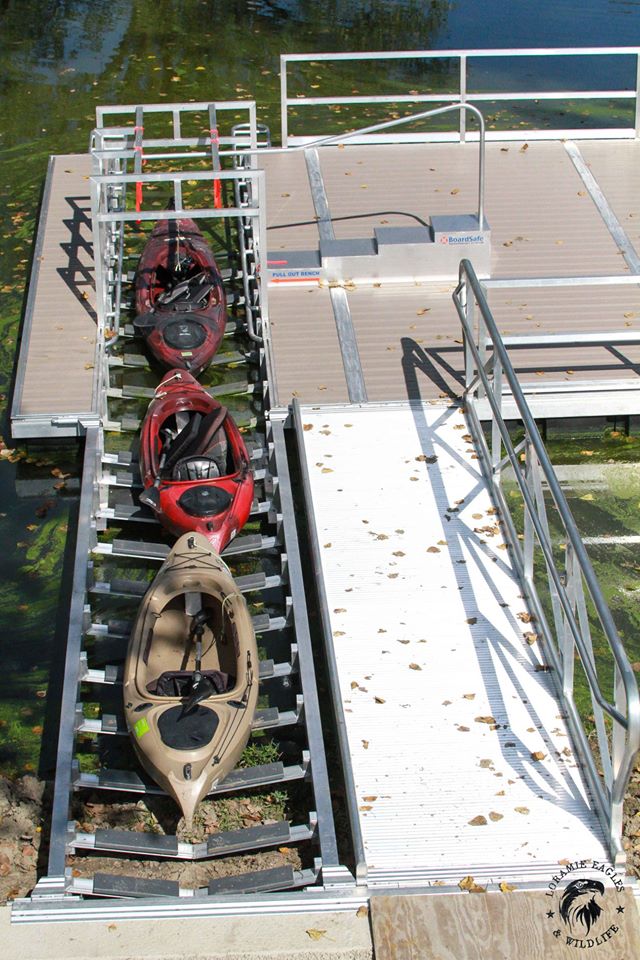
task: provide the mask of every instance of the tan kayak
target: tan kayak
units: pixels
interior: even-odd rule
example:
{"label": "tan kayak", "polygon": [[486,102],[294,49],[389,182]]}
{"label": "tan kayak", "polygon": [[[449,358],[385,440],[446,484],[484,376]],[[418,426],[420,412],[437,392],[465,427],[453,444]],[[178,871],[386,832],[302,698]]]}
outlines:
{"label": "tan kayak", "polygon": [[127,726],[141,764],[156,782],[177,801],[189,826],[198,802],[234,768],[248,740],[258,696],[258,658],[255,636],[248,609],[225,563],[201,534],[187,532],[176,543],[142,601],[132,629],[125,666],[124,683],[124,703]]}

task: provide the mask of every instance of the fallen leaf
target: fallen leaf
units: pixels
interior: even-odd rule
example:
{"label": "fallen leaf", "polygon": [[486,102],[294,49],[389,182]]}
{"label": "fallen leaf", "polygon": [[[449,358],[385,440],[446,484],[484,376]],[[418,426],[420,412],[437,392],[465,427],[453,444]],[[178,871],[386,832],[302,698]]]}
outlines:
{"label": "fallen leaf", "polygon": [[362,918],[367,917],[369,913],[369,908],[365,905],[361,905],[356,912],[356,918]]}
{"label": "fallen leaf", "polygon": [[361,740],[362,746],[363,744],[363,749],[368,749],[369,747],[369,741],[367,740]]}
{"label": "fallen leaf", "polygon": [[314,425],[310,423],[308,423],[303,425],[303,429],[304,431],[308,431],[313,429]]}
{"label": "fallen leaf", "polygon": [[377,795],[372,795],[374,796],[367,796],[363,797],[363,800],[368,803],[371,803],[377,800]]}
{"label": "fallen leaf", "polygon": [[433,553],[439,553],[441,552],[439,548],[435,546],[429,546],[431,547],[427,548],[426,552]]}
{"label": "fallen leaf", "polygon": [[452,195],[457,195],[460,191],[460,189],[459,188],[455,188],[450,191],[451,196]]}
{"label": "fallen leaf", "polygon": [[527,151],[529,147],[528,143],[526,143],[521,147],[519,152],[523,153]]}
{"label": "fallen leaf", "polygon": [[383,704],[387,701],[385,699],[378,696],[375,696],[374,699],[375,702],[379,704]]}
{"label": "fallen leaf", "polygon": [[528,645],[533,645],[539,639],[539,635],[534,632],[528,632],[524,634],[524,638]]}
{"label": "fallen leaf", "polygon": [[535,616],[528,612],[519,612],[515,615],[520,621],[525,623],[529,623],[535,620]]}
{"label": "fallen leaf", "polygon": [[536,751],[531,753],[531,759],[535,761],[541,761],[545,759],[546,755],[544,752],[540,751]]}
{"label": "fallen leaf", "polygon": [[423,669],[416,663],[409,663],[409,668],[416,671],[420,671]]}
{"label": "fallen leaf", "polygon": [[473,624],[477,623],[477,617],[469,617],[471,618],[467,618],[466,622],[471,625],[475,625]]}
{"label": "fallen leaf", "polygon": [[464,699],[471,700],[475,699],[476,694],[474,693],[467,693],[469,694],[464,694],[463,697]]}
{"label": "fallen leaf", "polygon": [[497,812],[493,811],[492,810],[489,814],[489,819],[494,822],[496,822],[502,819],[503,819],[503,815]]}
{"label": "fallen leaf", "polygon": [[474,718],[476,722],[486,724],[495,724],[496,722],[495,718],[489,714],[485,716],[481,716]]}
{"label": "fallen leaf", "polygon": [[501,882],[499,885],[499,889],[504,893],[511,892],[517,889],[517,887],[506,882]]}
{"label": "fallen leaf", "polygon": [[311,928],[306,930],[307,935],[313,940],[316,941],[320,939],[325,936],[327,931],[315,928]]}
{"label": "fallen leaf", "polygon": [[518,806],[514,808],[515,812],[525,815],[529,814],[529,808],[528,808],[524,806]]}
{"label": "fallen leaf", "polygon": [[468,822],[469,825],[476,826],[487,825],[487,820],[483,815],[478,815]]}

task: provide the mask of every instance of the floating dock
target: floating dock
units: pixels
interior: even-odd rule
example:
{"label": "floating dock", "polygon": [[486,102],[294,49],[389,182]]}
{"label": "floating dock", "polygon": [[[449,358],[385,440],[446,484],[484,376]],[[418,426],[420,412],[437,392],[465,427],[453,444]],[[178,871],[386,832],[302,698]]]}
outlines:
{"label": "floating dock", "polygon": [[[640,274],[636,140],[539,136],[471,137],[462,121],[458,136],[379,139],[397,120],[350,135],[274,150],[263,144],[253,103],[103,107],[93,139],[91,174],[84,158],[65,158],[64,167],[88,175],[98,317],[91,320],[83,295],[69,294],[78,322],[91,323],[97,350],[90,401],[47,391],[45,407],[30,408],[26,386],[37,367],[46,257],[33,274],[13,411],[15,436],[87,435],[49,864],[31,899],[14,905],[15,922],[88,916],[209,916],[294,910],[350,909],[388,893],[459,894],[476,884],[491,892],[515,886],[543,895],[561,863],[610,863],[625,876],[621,803],[640,742],[640,701],[637,684],[533,418],[640,415]],[[72,791],[141,796],[158,792],[135,768],[108,766],[87,773],[77,765],[78,736],[105,738],[123,733],[121,712],[105,703],[97,719],[84,709],[99,688],[117,690],[131,617],[169,545],[153,517],[137,504],[138,473],[133,438],[152,390],[150,370],[125,311],[140,233],[160,215],[150,188],[168,191],[176,210],[233,234],[236,247],[224,275],[241,320],[239,332],[216,360],[221,376],[209,390],[228,399],[251,440],[257,487],[252,533],[242,535],[224,552],[242,591],[255,598],[254,622],[264,653],[256,730],[295,730],[278,741],[286,759],[233,773],[216,793],[253,790],[293,780],[304,786],[304,818],[211,836],[205,845],[108,829],[89,834],[68,821]],[[155,859],[202,859],[284,845],[300,851],[300,866],[258,871],[194,888],[173,881],[69,870],[68,857],[82,850]],[[70,276],[71,255],[60,231],[59,157],[50,169],[38,245],[55,253],[57,277]],[[349,820],[348,837],[337,837],[331,801],[338,782],[323,748],[326,736],[334,737]],[[578,681],[591,698],[594,731],[588,730],[573,691]],[[208,132],[191,140],[180,127],[189,112],[209,121]],[[173,137],[161,139],[144,132],[163,111],[171,116]],[[218,178],[227,192],[223,209],[202,202]],[[227,130],[224,117],[248,109],[248,124]],[[321,626],[314,651],[308,605],[318,608]],[[595,642],[608,658],[605,681],[595,666]],[[325,672],[330,698],[318,696],[316,664]],[[446,109],[474,110],[463,97]],[[514,419],[522,428],[517,443],[508,429]],[[291,483],[292,470],[300,471],[302,494]],[[310,542],[309,564],[299,541]]]}
{"label": "floating dock", "polygon": [[79,436],[89,425],[99,424],[98,323],[96,308],[89,176],[93,167],[90,155],[53,156],[50,161],[44,193],[22,333],[11,417],[12,435],[17,438],[60,436]]}

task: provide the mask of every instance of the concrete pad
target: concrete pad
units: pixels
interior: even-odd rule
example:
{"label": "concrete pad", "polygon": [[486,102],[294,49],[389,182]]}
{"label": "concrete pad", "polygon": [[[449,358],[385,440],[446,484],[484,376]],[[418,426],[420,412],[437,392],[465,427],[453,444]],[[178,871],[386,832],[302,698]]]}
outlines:
{"label": "concrete pad", "polygon": [[287,960],[373,960],[373,951],[368,916],[353,911],[329,913],[250,915],[210,919],[135,920],[111,922],[75,922],[10,924],[10,907],[4,905],[0,910],[0,938],[2,960],[140,960]]}

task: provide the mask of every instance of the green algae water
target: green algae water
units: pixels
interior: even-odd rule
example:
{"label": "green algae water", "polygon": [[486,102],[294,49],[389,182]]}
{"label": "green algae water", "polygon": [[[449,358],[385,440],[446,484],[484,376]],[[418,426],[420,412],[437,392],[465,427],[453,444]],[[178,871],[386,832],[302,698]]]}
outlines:
{"label": "green algae water", "polygon": [[[15,775],[31,770],[50,776],[53,761],[61,663],[65,631],[65,599],[73,548],[78,489],[79,452],[76,446],[12,446],[6,421],[17,339],[25,300],[37,214],[49,155],[86,151],[98,104],[201,100],[256,99],[259,120],[279,130],[279,56],[282,52],[640,44],[640,3],[592,0],[587,9],[574,2],[488,0],[481,5],[471,0],[328,0],[321,4],[307,0],[41,0],[0,0],[0,389],[6,445],[0,450],[0,594],[0,773]],[[633,659],[640,659],[635,594],[640,588],[640,570],[632,551],[610,562],[611,553],[597,566]],[[577,503],[585,533],[609,530],[614,522],[636,531],[640,496],[635,488]],[[379,68],[351,65],[340,73],[318,63],[304,66],[299,76],[333,94],[379,90]],[[385,66],[385,88],[400,91],[416,86],[435,91],[455,84],[454,64],[445,60],[435,66]],[[530,88],[535,63],[496,61],[475,76],[478,86]],[[606,108],[576,103],[576,117],[600,110],[602,124],[618,125],[628,117],[628,107],[612,103]],[[577,83],[577,79],[551,71],[540,80],[541,88]],[[638,459],[638,449],[634,440],[617,445],[625,459]],[[370,106],[357,119],[368,123],[387,115]],[[497,127],[506,113],[497,104],[487,121]],[[312,128],[326,114],[291,118]],[[604,61],[593,68],[602,72],[602,87],[613,86]],[[334,130],[344,129],[354,119],[333,114]],[[609,437],[588,444],[605,454]],[[619,569],[623,569],[626,592],[618,591]],[[534,119],[524,112],[517,117],[524,127]],[[562,462],[562,443],[554,458]]]}

